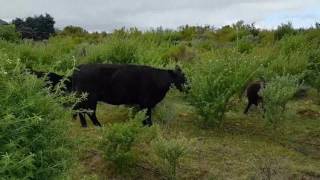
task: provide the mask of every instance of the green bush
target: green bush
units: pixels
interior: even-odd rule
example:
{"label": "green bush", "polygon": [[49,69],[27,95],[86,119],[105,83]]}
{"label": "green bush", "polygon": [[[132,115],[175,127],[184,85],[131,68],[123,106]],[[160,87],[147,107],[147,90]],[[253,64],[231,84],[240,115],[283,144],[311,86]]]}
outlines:
{"label": "green bush", "polygon": [[[135,164],[137,160],[137,156],[134,150],[134,146],[144,139],[143,137],[146,128],[142,126],[142,122],[146,117],[144,112],[138,112],[133,119],[132,117],[129,122],[125,123],[121,123],[113,124],[104,129],[103,130],[103,137],[99,148],[103,151],[105,159],[111,162],[115,165],[117,172],[121,174],[126,174],[131,172],[131,169]],[[151,134],[149,138],[153,137]]]}
{"label": "green bush", "polygon": [[259,60],[255,59],[249,59],[249,57],[242,57],[239,55],[232,54],[225,57],[225,59],[220,59],[204,61],[198,63],[189,68],[188,75],[191,88],[187,98],[191,105],[195,106],[198,112],[202,117],[204,125],[208,126],[218,126],[223,124],[223,117],[226,110],[226,106],[232,96],[241,91],[246,83],[256,72],[259,66]]}
{"label": "green bush", "polygon": [[159,103],[156,107],[153,112],[153,117],[155,117],[154,120],[155,118],[157,123],[158,122],[163,125],[165,125],[173,121],[174,121],[177,116],[176,108],[173,103],[174,102],[168,102],[167,100],[163,100],[163,101]]}
{"label": "green bush", "polygon": [[64,98],[50,94],[48,89],[43,88],[44,82],[30,75],[26,75],[22,68],[23,67],[18,60],[11,60],[7,56],[0,52],[0,98],[1,102],[0,107],[0,177],[4,179],[55,179],[62,176],[64,172],[71,166],[72,155],[70,151],[72,147],[72,143],[68,135],[69,131],[70,111],[67,111],[61,104]]}
{"label": "green bush", "polygon": [[238,49],[238,51],[241,53],[250,53],[253,48],[256,44],[257,42],[257,38],[251,35],[247,35],[249,36],[245,36],[240,39],[238,43],[237,41]]}
{"label": "green bush", "polygon": [[123,173],[133,166],[135,161],[135,157],[132,148],[135,142],[137,137],[138,131],[135,127],[134,129],[130,124],[115,124],[111,126],[106,131],[106,132],[103,138],[106,141],[101,145],[105,146],[104,152],[105,154],[106,159],[114,163],[116,166],[119,173]]}
{"label": "green bush", "polygon": [[15,45],[13,49],[5,49],[8,54],[12,57],[20,58],[22,62],[31,67],[47,71],[66,71],[69,69],[71,69],[74,64],[73,52],[72,50],[76,47],[76,43],[71,38],[67,38],[63,39],[59,37],[55,37],[48,40],[48,42],[39,42],[35,43],[34,41],[26,41],[26,40],[19,44]]}
{"label": "green bush", "polygon": [[64,36],[84,36],[88,35],[88,32],[84,29],[82,27],[74,26],[70,25],[72,26],[66,26],[59,34],[59,35]]}
{"label": "green bush", "polygon": [[319,93],[320,91],[320,50],[314,50],[310,52],[308,60],[308,65],[305,73],[305,77],[306,83],[307,83],[314,87]]}
{"label": "green bush", "polygon": [[7,40],[5,41],[18,42],[20,39],[21,35],[17,32],[16,33],[16,29],[14,25],[0,25],[0,39]]}
{"label": "green bush", "polygon": [[175,139],[166,139],[161,137],[152,142],[152,148],[157,157],[159,158],[162,163],[162,166],[169,176],[169,179],[177,179],[177,169],[183,158],[192,151],[193,147],[193,141],[184,137],[179,137]]}
{"label": "green bush", "polygon": [[268,124],[274,127],[277,127],[278,123],[279,125],[283,119],[284,116],[285,106],[294,95],[299,87],[298,80],[300,79],[296,76],[289,75],[285,75],[283,76],[276,76],[270,80],[271,81],[266,84],[266,86],[262,91],[262,95],[264,102],[265,114],[264,116],[267,121]]}
{"label": "green bush", "polygon": [[278,74],[280,75],[285,74],[298,75],[302,73],[306,70],[308,62],[308,55],[310,50],[309,45],[306,41],[304,36],[298,35],[296,36],[288,36],[282,39],[275,46],[274,51],[275,53],[274,57],[270,58],[270,63],[268,69],[274,73],[274,74]]}
{"label": "green bush", "polygon": [[185,45],[181,44],[182,45],[175,46],[169,49],[167,53],[165,54],[163,58],[166,60],[172,60],[176,62],[179,61],[186,62],[190,61],[189,62],[194,58],[195,58],[195,52],[194,52],[189,48]]}
{"label": "green bush", "polygon": [[99,44],[95,45],[88,46],[87,51],[87,55],[86,62],[93,63],[108,63],[121,64],[136,63],[137,61],[137,44],[136,46],[134,39],[115,37],[111,37],[104,42]]}

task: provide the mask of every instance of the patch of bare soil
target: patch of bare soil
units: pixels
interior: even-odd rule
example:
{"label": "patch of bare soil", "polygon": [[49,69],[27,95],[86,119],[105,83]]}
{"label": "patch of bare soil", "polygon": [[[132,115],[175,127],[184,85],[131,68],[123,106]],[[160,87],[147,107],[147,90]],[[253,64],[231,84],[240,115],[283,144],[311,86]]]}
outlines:
{"label": "patch of bare soil", "polygon": [[310,118],[319,118],[320,116],[320,112],[315,111],[310,109],[304,109],[300,110],[296,113],[299,114],[301,116],[307,117]]}
{"label": "patch of bare soil", "polygon": [[106,168],[106,165],[101,153],[96,150],[89,150],[81,160],[82,161],[84,166],[86,169],[86,173],[91,174],[100,174],[104,172]]}
{"label": "patch of bare soil", "polygon": [[312,158],[320,159],[320,132],[316,131],[312,132],[311,132],[304,136],[299,138],[294,142],[295,146],[295,149],[301,153],[307,155],[314,157]]}

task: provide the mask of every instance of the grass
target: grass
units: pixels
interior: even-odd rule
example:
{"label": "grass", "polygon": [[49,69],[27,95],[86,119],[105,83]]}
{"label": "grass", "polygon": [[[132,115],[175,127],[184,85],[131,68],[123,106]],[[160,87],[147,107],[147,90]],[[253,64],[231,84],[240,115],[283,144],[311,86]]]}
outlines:
{"label": "grass", "polygon": [[[288,120],[284,122],[280,128],[276,130],[266,128],[259,109],[257,108],[250,111],[249,115],[243,115],[244,102],[236,103],[226,115],[223,129],[204,128],[195,123],[195,118],[198,118],[193,108],[180,98],[171,94],[164,100],[172,105],[175,109],[175,116],[176,118],[166,124],[157,123],[155,116],[154,119],[156,124],[167,138],[176,137],[181,134],[186,137],[195,139],[195,151],[186,157],[183,164],[178,169],[177,174],[180,179],[248,179],[252,178],[259,179],[271,177],[271,179],[285,179],[289,178],[298,179],[304,178],[309,179],[320,179],[320,106],[314,103],[311,97],[290,102],[288,106],[289,111]],[[71,134],[73,138],[78,141],[78,146],[76,151],[78,158],[77,162],[71,170],[71,179],[103,179],[122,178],[117,176],[108,163],[103,160],[101,152],[97,150],[98,142],[101,137],[100,129],[96,128],[92,125],[87,129],[81,129],[78,121],[74,121]],[[126,179],[168,179],[152,162],[152,155],[148,146],[142,146],[137,150],[141,153],[139,156],[139,161],[134,174]],[[114,123],[124,123],[128,117],[128,112],[126,108],[122,107],[99,104],[98,111],[98,117],[103,124]]]}

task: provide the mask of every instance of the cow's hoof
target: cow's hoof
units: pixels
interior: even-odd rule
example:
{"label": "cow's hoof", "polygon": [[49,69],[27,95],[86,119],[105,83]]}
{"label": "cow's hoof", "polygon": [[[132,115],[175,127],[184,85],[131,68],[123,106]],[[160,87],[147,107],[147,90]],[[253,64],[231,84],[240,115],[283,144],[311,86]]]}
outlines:
{"label": "cow's hoof", "polygon": [[77,114],[73,114],[75,115],[72,115],[72,119],[75,120],[77,120]]}
{"label": "cow's hoof", "polygon": [[96,127],[102,127],[102,125],[100,124],[95,124]]}

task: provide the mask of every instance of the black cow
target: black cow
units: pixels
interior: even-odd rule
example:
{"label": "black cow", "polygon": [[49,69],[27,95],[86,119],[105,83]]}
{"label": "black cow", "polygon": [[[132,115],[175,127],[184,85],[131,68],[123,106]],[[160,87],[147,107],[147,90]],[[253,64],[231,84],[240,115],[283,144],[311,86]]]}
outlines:
{"label": "black cow", "polygon": [[[73,83],[72,90],[81,93],[88,93],[87,99],[79,103],[75,106],[75,109],[88,109],[92,111],[91,113],[86,113],[90,118],[95,126],[101,126],[96,116],[96,110],[97,102],[100,101],[115,105],[137,105],[141,109],[147,109],[147,119],[143,121],[144,125],[152,126],[151,115],[151,111],[165,96],[171,85],[175,85],[182,92],[186,79],[183,73],[179,67],[174,70],[157,69],[148,66],[134,65],[123,65],[101,64],[86,64],[78,66],[78,70],[76,70],[72,76],[72,81]],[[87,126],[84,114],[83,113],[79,113],[80,120],[83,127]]]}
{"label": "black cow", "polygon": [[248,99],[248,104],[244,111],[245,114],[247,114],[250,107],[253,104],[257,106],[258,106],[259,103],[261,103],[263,107],[263,98],[259,95],[259,91],[263,88],[265,87],[265,81],[263,80],[260,81],[256,81],[249,84],[246,91],[246,95]]}

